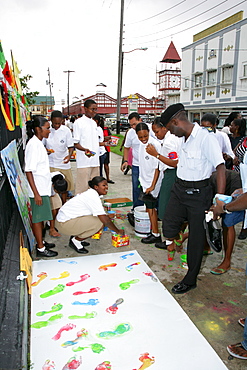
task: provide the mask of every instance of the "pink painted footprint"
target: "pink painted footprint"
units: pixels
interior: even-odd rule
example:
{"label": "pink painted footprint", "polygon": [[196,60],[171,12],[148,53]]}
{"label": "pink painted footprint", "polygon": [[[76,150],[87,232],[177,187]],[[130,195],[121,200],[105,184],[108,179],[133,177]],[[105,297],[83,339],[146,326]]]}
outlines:
{"label": "pink painted footprint", "polygon": [[63,331],[69,331],[76,327],[76,325],[72,324],[67,324],[61,328],[54,337],[51,338],[54,340],[56,340],[60,339],[61,335]]}
{"label": "pink painted footprint", "polygon": [[81,356],[79,360],[77,360],[75,356],[73,358],[72,356],[64,366],[62,369],[63,370],[68,370],[75,369],[79,368],[79,367],[82,363],[82,361]]}
{"label": "pink painted footprint", "polygon": [[48,276],[46,272],[42,272],[36,276],[40,278],[35,282],[32,283],[31,286],[36,286],[43,280]]}
{"label": "pink painted footprint", "polygon": [[84,281],[90,277],[90,275],[86,274],[80,276],[80,280],[79,280],[75,282],[69,282],[65,285],[68,286],[72,286],[77,283],[79,283],[83,281]]}
{"label": "pink painted footprint", "polygon": [[158,280],[154,275],[152,272],[143,272],[144,275],[151,277],[151,279],[155,282],[159,281]]}
{"label": "pink painted footprint", "polygon": [[103,362],[96,367],[95,370],[110,370],[112,369],[111,365],[109,361],[105,361]]}
{"label": "pink painted footprint", "polygon": [[106,309],[106,312],[113,314],[116,314],[118,309],[118,307],[116,307],[125,301],[121,298],[120,298],[118,299],[117,299],[115,303],[111,306]]}
{"label": "pink painted footprint", "polygon": [[114,267],[118,265],[115,263],[111,263],[106,265],[101,265],[98,269],[101,271],[107,271],[109,267]]}
{"label": "pink painted footprint", "polygon": [[[155,361],[154,357],[149,357],[149,353],[144,353],[139,359],[143,364],[137,369],[140,370],[144,370],[151,366]],[[136,370],[135,368],[134,370]]]}
{"label": "pink painted footprint", "polygon": [[90,290],[86,292],[80,291],[74,292],[73,295],[78,295],[97,292],[101,289],[98,287],[94,287],[96,288],[90,288]]}
{"label": "pink painted footprint", "polygon": [[65,286],[61,284],[58,284],[55,288],[51,290],[41,294],[40,297],[42,298],[46,298],[53,295],[57,294],[61,292],[65,289]]}
{"label": "pink painted footprint", "polygon": [[42,370],[55,370],[55,363],[53,361],[47,360],[46,360],[44,365],[42,366]]}

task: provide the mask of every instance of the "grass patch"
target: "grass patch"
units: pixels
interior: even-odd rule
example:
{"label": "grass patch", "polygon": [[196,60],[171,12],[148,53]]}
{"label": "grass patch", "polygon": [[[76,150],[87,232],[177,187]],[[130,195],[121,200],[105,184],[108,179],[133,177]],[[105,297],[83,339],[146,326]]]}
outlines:
{"label": "grass patch", "polygon": [[120,134],[115,134],[115,132],[112,136],[120,137],[119,138],[118,145],[114,147],[111,147],[111,152],[112,152],[118,155],[122,156],[123,154],[123,149],[121,152],[120,149],[121,145],[124,138],[124,135]]}

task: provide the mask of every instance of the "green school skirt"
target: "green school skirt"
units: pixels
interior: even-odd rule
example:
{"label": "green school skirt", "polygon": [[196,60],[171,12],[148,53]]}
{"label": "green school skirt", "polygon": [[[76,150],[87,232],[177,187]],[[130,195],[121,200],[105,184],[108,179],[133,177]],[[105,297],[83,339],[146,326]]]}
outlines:
{"label": "green school skirt", "polygon": [[48,196],[42,196],[42,205],[40,206],[36,205],[34,198],[30,198],[32,213],[32,222],[35,223],[36,223],[48,220],[52,220],[53,218],[51,210],[50,199],[50,197]]}
{"label": "green school skirt", "polygon": [[165,212],[170,196],[171,190],[176,178],[176,169],[167,169],[164,171],[164,175],[161,186],[159,196],[158,216],[160,220],[163,220]]}

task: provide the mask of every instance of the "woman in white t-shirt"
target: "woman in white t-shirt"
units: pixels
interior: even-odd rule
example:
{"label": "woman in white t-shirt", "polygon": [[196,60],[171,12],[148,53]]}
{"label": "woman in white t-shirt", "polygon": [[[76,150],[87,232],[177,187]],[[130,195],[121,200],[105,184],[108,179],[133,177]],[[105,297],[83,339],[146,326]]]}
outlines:
{"label": "woman in white t-shirt", "polygon": [[141,122],[137,124],[136,129],[136,133],[140,141],[139,152],[139,180],[143,190],[144,194],[142,199],[146,205],[146,209],[149,215],[152,231],[152,233],[145,238],[141,238],[141,242],[147,244],[152,243],[156,243],[161,242],[161,237],[158,228],[157,203],[157,199],[159,194],[162,178],[162,174],[159,170],[159,160],[146,152],[146,148],[148,144],[153,144],[159,154],[161,148],[161,144],[155,139],[149,135],[149,129],[147,124]]}
{"label": "woman in white t-shirt", "polygon": [[95,234],[105,226],[119,234],[124,235],[124,229],[118,229],[112,222],[109,216],[105,212],[100,197],[107,194],[108,186],[107,181],[104,177],[96,176],[92,180],[88,181],[89,189],[82,193],[80,193],[65,203],[60,209],[56,218],[55,227],[63,234],[68,235],[72,235],[69,244],[76,252],[83,254],[88,253],[88,250],[84,247],[90,244],[84,241],[85,239]]}
{"label": "woman in white t-shirt", "polygon": [[50,244],[42,240],[43,221],[52,220],[52,216],[50,203],[51,187],[51,181],[48,157],[47,152],[42,142],[42,138],[48,138],[50,131],[50,125],[46,118],[42,116],[33,116],[31,121],[26,121],[26,129],[28,138],[30,139],[27,144],[25,151],[25,170],[28,183],[28,191],[30,199],[32,212],[32,229],[37,242],[36,249],[37,247],[37,256],[44,257],[52,257],[57,256],[58,253],[49,249],[56,246],[54,244]]}

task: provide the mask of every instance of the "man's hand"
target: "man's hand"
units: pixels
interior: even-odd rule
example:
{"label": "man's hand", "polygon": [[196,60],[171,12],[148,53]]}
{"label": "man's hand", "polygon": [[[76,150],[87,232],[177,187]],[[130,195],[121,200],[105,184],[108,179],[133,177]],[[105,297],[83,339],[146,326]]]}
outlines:
{"label": "man's hand", "polygon": [[121,166],[121,170],[123,173],[126,169],[128,165],[128,161],[124,161]]}
{"label": "man's hand", "polygon": [[210,211],[214,212],[213,213],[213,220],[217,220],[220,216],[223,212],[224,214],[223,207],[225,203],[224,202],[219,200],[220,199],[216,199],[216,204],[211,206]]}
{"label": "man's hand", "polygon": [[68,155],[64,158],[63,163],[67,164],[65,163],[68,163],[70,160],[70,155]]}

